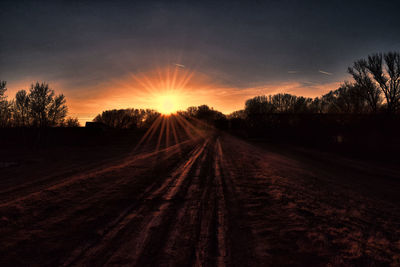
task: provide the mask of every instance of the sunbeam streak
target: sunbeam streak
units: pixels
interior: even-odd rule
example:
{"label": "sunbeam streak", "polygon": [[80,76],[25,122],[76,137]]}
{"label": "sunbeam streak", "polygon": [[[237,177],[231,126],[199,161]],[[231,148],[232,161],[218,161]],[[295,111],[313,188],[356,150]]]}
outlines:
{"label": "sunbeam streak", "polygon": [[158,153],[162,149],[177,145],[177,148],[180,155],[180,144],[188,140],[196,140],[199,138],[203,138],[205,134],[196,125],[199,125],[203,128],[202,124],[197,124],[197,121],[195,125],[182,116],[183,115],[177,114],[172,115],[161,115],[154,121],[150,127],[145,133],[136,146],[133,151],[134,152],[138,151],[142,147],[148,147],[152,143],[155,145],[154,152]]}
{"label": "sunbeam streak", "polygon": [[157,142],[156,151],[158,151],[160,147],[162,138],[164,133],[165,128],[166,118],[167,117],[163,116],[162,123],[159,134]]}
{"label": "sunbeam streak", "polygon": [[172,70],[169,66],[163,71],[157,68],[156,77],[150,77],[144,74],[131,75],[137,83],[147,94],[147,98],[151,99],[153,107],[162,114],[167,115],[173,114],[180,110],[186,109],[187,97],[188,91],[186,87],[192,78],[194,73],[176,66]]}
{"label": "sunbeam streak", "polygon": [[161,123],[162,118],[161,116],[157,118],[152,124],[140,140],[134,149],[135,152],[146,140],[146,144],[147,144],[157,130],[159,124]]}

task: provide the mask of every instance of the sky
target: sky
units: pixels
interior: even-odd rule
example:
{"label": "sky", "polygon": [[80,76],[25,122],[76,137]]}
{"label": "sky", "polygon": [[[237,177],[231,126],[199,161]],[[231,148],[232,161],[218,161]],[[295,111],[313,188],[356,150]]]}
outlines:
{"label": "sky", "polygon": [[183,109],[189,106],[207,104],[225,113],[243,108],[246,99],[259,95],[283,92],[311,97],[318,96],[336,88],[345,80],[352,81],[346,70],[355,60],[366,57],[373,52],[400,51],[399,1],[182,1],[34,1],[2,0],[0,4],[0,80],[6,80],[8,85],[8,95],[11,99],[19,89],[28,89],[33,82],[45,81],[58,93],[66,95],[70,116],[78,117],[82,123],[91,119],[103,110],[117,108],[157,108],[157,100],[159,96],[174,90],[180,95],[176,108]]}

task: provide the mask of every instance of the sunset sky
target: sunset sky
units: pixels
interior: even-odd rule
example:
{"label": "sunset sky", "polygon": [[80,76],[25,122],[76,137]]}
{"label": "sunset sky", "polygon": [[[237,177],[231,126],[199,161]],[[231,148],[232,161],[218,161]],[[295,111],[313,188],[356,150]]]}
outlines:
{"label": "sunset sky", "polygon": [[56,92],[65,94],[71,116],[76,116],[83,122],[91,119],[101,111],[114,108],[157,108],[157,98],[168,90],[180,95],[177,108],[184,109],[189,106],[207,104],[225,113],[243,108],[245,100],[256,95],[283,92],[313,97],[337,88],[342,81],[351,79],[345,71],[354,61],[375,52],[400,51],[400,36],[398,12],[400,5],[397,1],[181,1],[14,1],[0,2],[0,79],[8,82],[8,96],[13,98],[17,90],[28,89],[33,81],[46,81]]}

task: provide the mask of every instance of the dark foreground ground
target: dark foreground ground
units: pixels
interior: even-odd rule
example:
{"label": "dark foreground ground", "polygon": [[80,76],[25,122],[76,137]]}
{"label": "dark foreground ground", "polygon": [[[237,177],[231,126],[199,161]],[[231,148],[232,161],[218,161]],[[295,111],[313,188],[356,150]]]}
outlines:
{"label": "dark foreground ground", "polygon": [[214,133],[155,150],[150,144],[133,152],[132,144],[111,149],[85,148],[68,148],[10,154],[0,167],[0,266],[92,266],[111,265],[142,266],[272,266],[283,265],[306,266],[400,266],[400,166],[347,159],[341,156],[300,149],[290,149],[265,144],[249,143],[227,135]]}

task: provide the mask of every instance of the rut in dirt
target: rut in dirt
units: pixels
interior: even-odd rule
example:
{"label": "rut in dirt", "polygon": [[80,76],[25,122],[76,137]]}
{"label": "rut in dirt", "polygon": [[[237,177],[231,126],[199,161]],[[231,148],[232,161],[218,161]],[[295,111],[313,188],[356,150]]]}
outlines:
{"label": "rut in dirt", "polygon": [[[226,182],[227,176],[223,170],[224,162],[221,145],[217,137],[214,136],[206,139],[191,152],[188,158],[184,161],[160,184],[147,190],[143,196],[144,201],[137,205],[128,212],[106,231],[100,240],[77,255],[73,255],[65,262],[63,266],[82,265],[111,265],[128,264],[134,266],[177,266],[181,265],[192,266],[234,266],[243,265],[243,259],[250,259],[249,255],[243,255],[245,250],[233,246],[233,237],[228,234],[235,234],[235,240],[241,240],[232,230],[235,226],[235,219],[238,215],[227,209],[227,197],[232,198],[234,193],[230,192]],[[235,200],[229,200],[232,204]]]}

